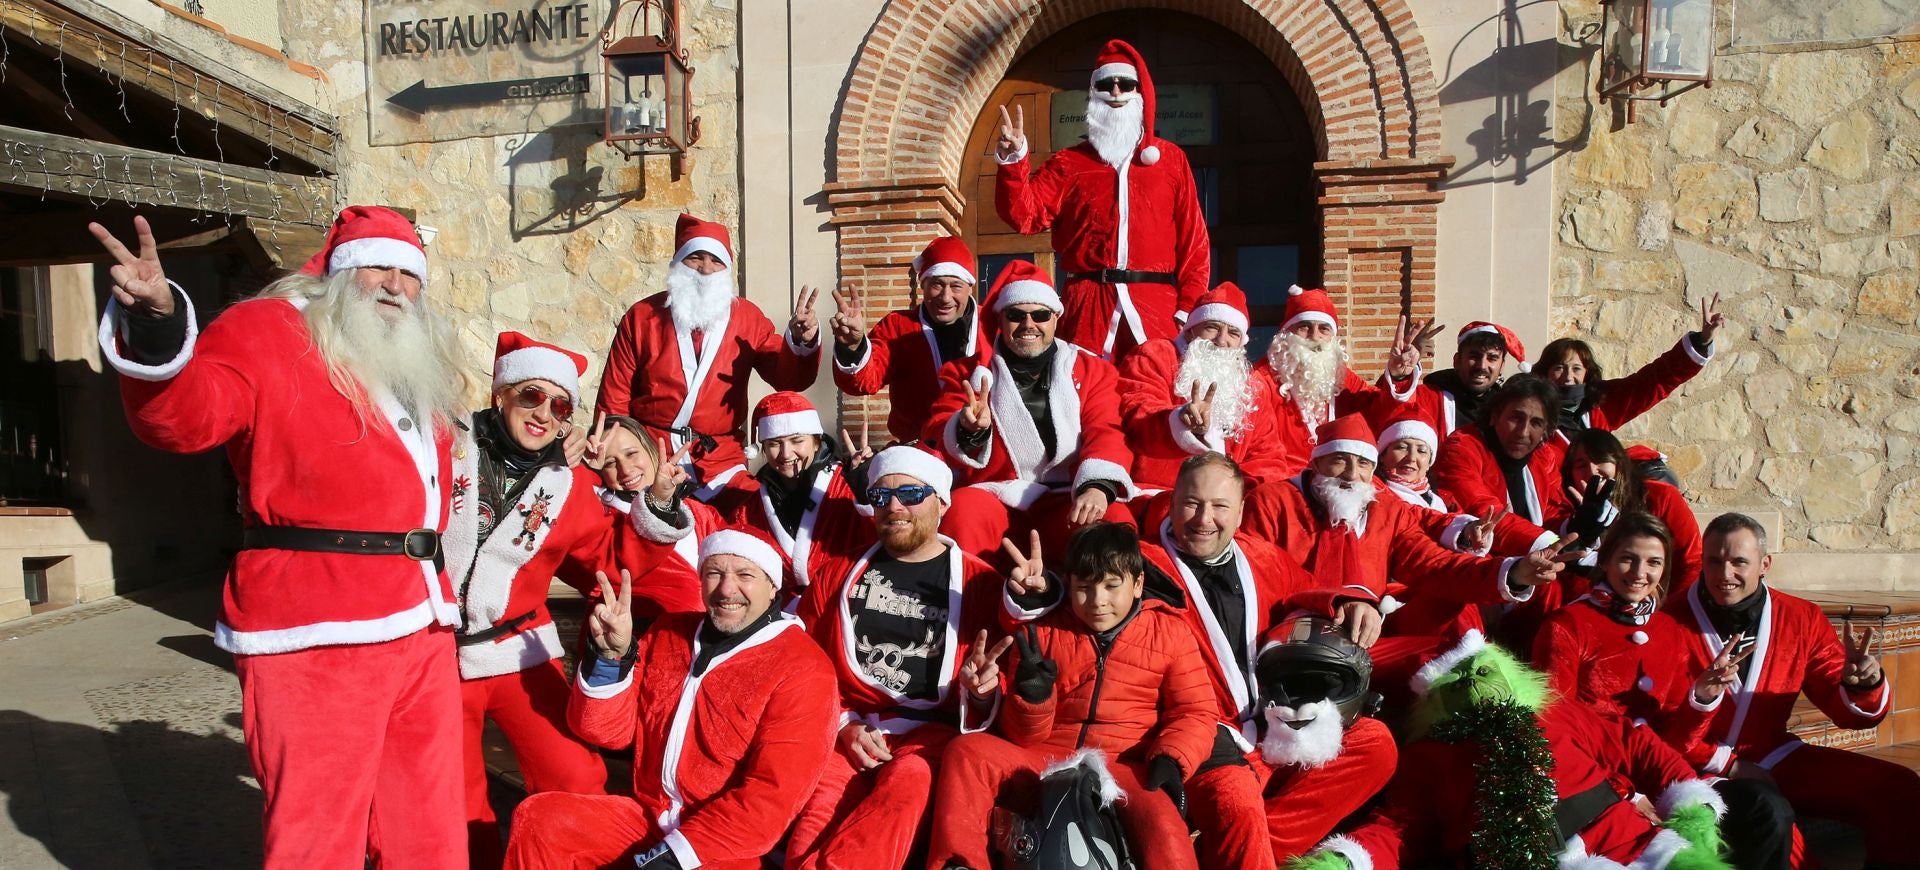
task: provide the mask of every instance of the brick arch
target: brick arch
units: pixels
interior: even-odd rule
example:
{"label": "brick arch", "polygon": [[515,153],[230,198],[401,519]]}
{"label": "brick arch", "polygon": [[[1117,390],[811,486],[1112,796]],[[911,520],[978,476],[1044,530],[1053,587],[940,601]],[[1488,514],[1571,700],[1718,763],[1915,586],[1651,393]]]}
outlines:
{"label": "brick arch", "polygon": [[910,303],[905,270],[920,247],[935,235],[957,233],[966,204],[957,184],[972,123],[1008,70],[1027,52],[1076,21],[1106,12],[1143,7],[1189,14],[1231,29],[1266,55],[1288,81],[1315,128],[1321,159],[1313,166],[1320,196],[1323,282],[1342,304],[1356,361],[1368,364],[1385,350],[1399,314],[1430,315],[1434,306],[1434,268],[1439,185],[1453,159],[1442,154],[1438,90],[1427,50],[1406,0],[902,0],[889,0],[862,45],[834,118],[833,178],[824,191],[838,237],[840,278],[860,291],[873,311]]}

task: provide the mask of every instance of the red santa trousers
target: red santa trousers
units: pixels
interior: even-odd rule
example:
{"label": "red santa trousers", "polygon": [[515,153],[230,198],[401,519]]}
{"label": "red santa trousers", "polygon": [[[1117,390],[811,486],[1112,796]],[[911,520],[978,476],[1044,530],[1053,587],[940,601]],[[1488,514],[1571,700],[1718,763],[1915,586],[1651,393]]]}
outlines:
{"label": "red santa trousers", "polygon": [[[972,733],[955,738],[947,748],[935,794],[936,803],[927,865],[930,870],[941,870],[953,858],[973,869],[990,867],[989,834],[992,808],[997,805],[1017,812],[1032,813],[1037,807],[1040,771],[1071,754],[1063,749],[1020,746],[990,733]],[[1116,804],[1132,853],[1145,870],[1198,870],[1199,864],[1191,847],[1186,823],[1167,794],[1143,787],[1147,765],[1109,758],[1106,765],[1125,796]]]}
{"label": "red santa trousers", "polygon": [[[1043,553],[1049,565],[1058,565],[1064,560],[1068,540],[1074,528],[1071,524],[1074,496],[1064,489],[1042,495],[1032,506],[1024,511],[1008,507],[987,489],[960,487],[953,490],[951,503],[941,525],[941,532],[949,536],[962,551],[976,556],[1004,573],[1012,567],[1002,548],[1002,539],[1010,539],[1025,552],[1028,547],[1030,532],[1037,529],[1041,534]],[[1104,517],[1105,521],[1136,525],[1133,515],[1124,503],[1110,503]]]}
{"label": "red santa trousers", "polygon": [[607,772],[598,753],[570,733],[565,723],[570,690],[561,659],[557,659],[517,672],[461,682],[464,774],[470,868],[500,867],[502,857],[497,819],[489,799],[489,786],[482,742],[485,719],[492,718],[510,742],[529,793],[559,791],[583,794],[604,794]]}
{"label": "red santa trousers", "polygon": [[1861,827],[1865,835],[1867,863],[1920,867],[1920,842],[1911,837],[1915,808],[1920,806],[1920,774],[1903,766],[1852,752],[1805,744],[1790,753],[1770,770],[1773,778],[1798,815],[1839,820]]}
{"label": "red santa trousers", "polygon": [[461,869],[465,857],[452,845],[462,839],[460,803],[459,679],[451,629],[431,627],[392,641],[361,645],[326,646],[270,655],[236,655],[235,660],[243,696],[243,729],[253,768],[265,795],[265,868],[360,870],[369,854],[377,867]]}
{"label": "red santa trousers", "polygon": [[791,870],[798,868],[902,868],[924,824],[944,749],[958,733],[953,727],[933,722],[886,740],[893,759],[870,771],[855,771],[854,762],[837,749],[828,758],[820,779],[797,818],[788,842],[786,867]]}
{"label": "red santa trousers", "polygon": [[[660,843],[664,834],[637,801],[622,795],[582,795],[559,792],[548,792],[530,796],[515,809],[505,863],[507,870],[593,870],[613,866],[633,867],[633,856]],[[760,870],[759,859],[732,861],[706,861],[700,865],[703,870]]]}
{"label": "red santa trousers", "polygon": [[1396,768],[1398,753],[1389,728],[1377,719],[1361,717],[1344,733],[1340,755],[1323,766],[1307,769],[1291,766],[1274,769],[1256,757],[1252,767],[1235,765],[1207,770],[1187,783],[1188,816],[1201,833],[1196,845],[1200,865],[1209,868],[1271,867],[1305,853],[1334,831],[1335,827],[1384,788]]}
{"label": "red santa trousers", "polygon": [[[1088,279],[1079,279],[1067,283],[1063,292],[1064,309],[1057,337],[1093,352],[1116,363],[1144,343],[1135,340],[1131,328],[1123,316],[1115,326],[1115,317],[1120,314],[1116,287]],[[1173,340],[1180,332],[1180,324],[1174,318],[1178,292],[1171,284],[1129,284],[1129,297],[1138,316],[1147,342],[1159,339]],[[1109,335],[1114,336],[1111,351],[1106,350]]]}

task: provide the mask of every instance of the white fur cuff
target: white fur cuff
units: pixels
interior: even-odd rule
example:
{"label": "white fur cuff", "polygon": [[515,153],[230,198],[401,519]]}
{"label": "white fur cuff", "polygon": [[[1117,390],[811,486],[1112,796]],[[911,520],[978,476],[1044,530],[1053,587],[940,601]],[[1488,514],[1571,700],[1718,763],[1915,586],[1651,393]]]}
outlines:
{"label": "white fur cuff", "polygon": [[1674,782],[1663,790],[1656,804],[1656,810],[1663,819],[1670,819],[1676,810],[1692,805],[1703,805],[1711,809],[1716,820],[1722,818],[1726,810],[1725,802],[1707,779],[1687,779]]}
{"label": "white fur cuff", "polygon": [[174,358],[163,363],[150,365],[131,362],[120,353],[116,335],[117,320],[123,315],[123,310],[116,299],[110,295],[98,330],[98,339],[102,355],[110,366],[121,375],[137,380],[154,382],[168,380],[179,374],[191,359],[199,330],[195,311],[191,298],[179,285],[169,280],[168,284],[185,306],[186,329],[185,338],[181,348]]}
{"label": "white fur cuff", "polygon": [[642,539],[657,543],[670,544],[686,538],[693,531],[694,523],[690,509],[684,503],[678,506],[676,517],[685,524],[677,527],[662,520],[645,503],[647,493],[643,492],[636,496],[636,503],[628,512],[632,526]]}

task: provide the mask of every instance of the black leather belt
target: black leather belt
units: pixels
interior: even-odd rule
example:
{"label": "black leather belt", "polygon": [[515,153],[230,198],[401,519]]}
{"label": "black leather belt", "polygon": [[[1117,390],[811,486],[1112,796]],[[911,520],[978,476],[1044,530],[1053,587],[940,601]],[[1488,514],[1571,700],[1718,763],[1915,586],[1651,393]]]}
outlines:
{"label": "black leather belt", "polygon": [[445,570],[439,534],[433,530],[423,528],[402,532],[369,532],[284,526],[248,526],[243,531],[242,549],[274,549],[359,555],[402,556],[418,561],[432,561],[438,570]]}
{"label": "black leather belt", "polygon": [[468,634],[462,630],[457,630],[455,637],[457,646],[468,646],[492,641],[501,636],[511,633],[532,620],[538,615],[538,611],[530,611],[502,621],[486,629]]}
{"label": "black leather belt", "polygon": [[1614,804],[1621,801],[1621,797],[1608,781],[1603,780],[1587,790],[1557,801],[1554,808],[1555,821],[1562,843],[1570,840]]}
{"label": "black leather belt", "polygon": [[676,435],[683,439],[682,443],[693,442],[695,446],[691,453],[696,459],[702,457],[718,449],[718,442],[715,436],[695,431],[688,427],[678,427],[667,430],[672,434]]}
{"label": "black leather belt", "polygon": [[1121,284],[1148,283],[1173,284],[1177,277],[1171,272],[1154,272],[1118,269],[1103,269],[1098,271],[1071,273],[1067,275],[1067,280],[1091,280],[1107,284]]}

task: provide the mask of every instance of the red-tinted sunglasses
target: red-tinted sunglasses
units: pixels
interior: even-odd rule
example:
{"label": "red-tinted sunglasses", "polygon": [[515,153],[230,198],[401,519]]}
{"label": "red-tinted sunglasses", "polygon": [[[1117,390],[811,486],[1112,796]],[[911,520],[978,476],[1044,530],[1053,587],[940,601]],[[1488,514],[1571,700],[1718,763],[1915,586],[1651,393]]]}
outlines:
{"label": "red-tinted sunglasses", "polygon": [[545,403],[551,402],[552,414],[558,419],[567,419],[572,416],[574,409],[573,401],[568,396],[554,396],[534,385],[528,384],[517,390],[513,397],[517,407],[528,410],[536,409]]}

